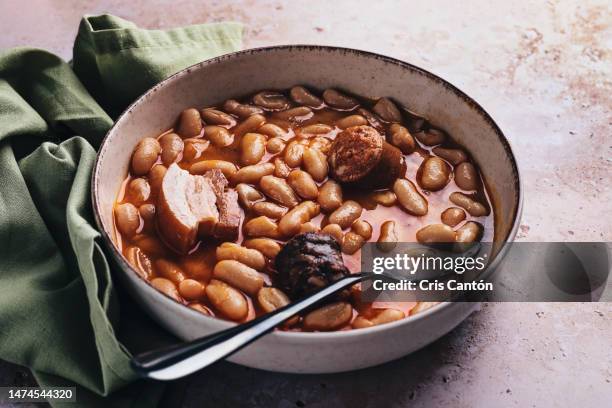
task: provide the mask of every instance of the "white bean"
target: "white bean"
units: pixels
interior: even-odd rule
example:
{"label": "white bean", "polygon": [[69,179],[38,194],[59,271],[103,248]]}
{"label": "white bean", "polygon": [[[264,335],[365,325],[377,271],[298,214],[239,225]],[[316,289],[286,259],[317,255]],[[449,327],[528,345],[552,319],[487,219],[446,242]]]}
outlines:
{"label": "white bean", "polygon": [[281,234],[286,237],[290,237],[298,233],[301,225],[307,222],[318,213],[319,209],[318,205],[311,201],[304,201],[293,208],[286,214],[281,219],[278,226]]}
{"label": "white bean", "polygon": [[451,207],[444,210],[441,214],[441,221],[445,224],[451,226],[449,227],[454,227],[464,220],[465,220],[466,216],[465,212],[463,209],[455,207]]}
{"label": "white bean", "polygon": [[223,127],[214,125],[204,126],[204,136],[214,145],[218,147],[224,147],[228,146],[232,144],[234,140],[234,136],[227,129]]}
{"label": "white bean", "polygon": [[275,118],[283,120],[294,121],[301,121],[306,120],[313,116],[312,110],[308,107],[304,106],[300,106],[276,113],[274,114]]}
{"label": "white bean", "polygon": [[445,134],[440,130],[431,128],[426,131],[420,131],[414,135],[420,142],[427,146],[433,146],[441,144],[446,140]]}
{"label": "white bean", "polygon": [[223,174],[226,178],[231,178],[235,176],[237,172],[237,167],[232,163],[227,161],[221,160],[204,160],[191,165],[190,170],[189,170],[191,174],[201,175],[212,169],[219,169]]}
{"label": "white bean", "polygon": [[200,111],[201,116],[204,121],[207,125],[214,125],[223,126],[229,128],[235,126],[236,120],[230,115],[222,111],[212,108],[205,108]]}
{"label": "white bean", "polygon": [[348,255],[352,255],[356,252],[364,245],[365,241],[363,237],[355,232],[349,231],[344,236],[341,246],[342,252]]}
{"label": "white bean", "polygon": [[305,126],[299,129],[300,134],[305,135],[313,135],[326,134],[330,133],[333,129],[331,126],[324,124],[319,123],[317,124],[313,124]]}
{"label": "white bean", "polygon": [[276,288],[270,287],[264,287],[258,292],[257,297],[258,302],[260,306],[264,312],[269,313],[290,303],[290,299],[283,292]]}
{"label": "white bean", "polygon": [[460,149],[451,149],[439,147],[436,147],[432,149],[433,153],[449,162],[454,166],[456,166],[461,163],[468,159],[466,154]]}
{"label": "white bean", "polygon": [[351,226],[351,231],[352,231],[363,237],[366,241],[370,239],[372,235],[372,228],[371,224],[364,220],[360,219],[357,219]]}
{"label": "white bean", "polygon": [[343,229],[345,229],[352,225],[353,222],[360,217],[362,212],[362,208],[360,204],[352,200],[348,200],[333,212],[329,215],[329,223],[333,224],[337,224]]}
{"label": "white bean", "polygon": [[123,203],[125,204],[120,204],[115,207],[115,222],[118,229],[120,233],[124,234],[125,236],[130,237],[136,234],[140,226],[140,218],[138,210],[133,204],[129,203]]}
{"label": "white bean", "polygon": [[207,150],[210,144],[210,141],[204,139],[194,138],[184,139],[183,161],[192,162],[200,158],[203,152]]}
{"label": "white bean", "polygon": [[404,179],[397,179],[393,186],[393,190],[401,206],[409,213],[413,215],[420,216],[427,214],[428,210],[428,201],[419,193],[414,185],[411,181]]}
{"label": "white bean", "polygon": [[417,302],[416,306],[414,307],[410,310],[409,315],[412,316],[425,311],[440,303],[441,302]]}
{"label": "white bean", "polygon": [[313,148],[304,148],[302,159],[305,170],[312,176],[312,178],[318,182],[322,182],[327,177],[329,169],[326,156],[318,150]]}
{"label": "white bean", "polygon": [[278,205],[270,202],[261,201],[263,202],[258,202],[253,204],[251,208],[253,212],[254,212],[258,215],[263,215],[268,217],[272,219],[279,219],[287,212],[287,208]]}
{"label": "white bean", "polygon": [[303,154],[305,149],[304,145],[299,143],[295,140],[289,143],[285,150],[284,155],[284,160],[286,164],[290,167],[294,168],[300,166],[303,158]]}
{"label": "white bean", "polygon": [[178,291],[181,296],[185,299],[189,301],[199,300],[205,297],[205,285],[198,281],[193,279],[185,279],[179,283],[178,287]]}
{"label": "white bean", "polygon": [[236,126],[233,130],[234,135],[237,137],[242,137],[245,133],[253,132],[259,128],[264,124],[266,120],[264,116],[260,114],[255,114],[250,116],[241,123]]}
{"label": "white bean", "polygon": [[145,223],[149,224],[154,222],[154,218],[156,213],[156,209],[154,204],[144,204],[139,207],[138,210],[141,217],[145,222]]}
{"label": "white bean", "polygon": [[198,302],[193,302],[188,305],[188,307],[201,313],[208,316],[214,316],[214,313],[206,306]]}
{"label": "white bean", "polygon": [[182,301],[178,293],[176,285],[171,281],[167,279],[163,278],[154,278],[151,282],[152,286],[167,296],[179,302]]}
{"label": "white bean", "polygon": [[357,112],[364,117],[365,117],[369,124],[371,126],[381,133],[385,133],[385,128],[379,117],[375,114],[363,108],[358,108]]}
{"label": "white bean", "polygon": [[341,227],[337,224],[328,224],[320,231],[323,233],[331,235],[339,244],[342,244],[344,235]]}
{"label": "white bean", "polygon": [[242,104],[235,100],[231,99],[225,102],[223,108],[225,111],[238,116],[243,119],[255,114],[260,114],[264,111],[260,108],[252,105]]}
{"label": "white bean", "polygon": [[301,225],[299,231],[300,235],[302,233],[315,233],[320,231],[320,228],[315,224],[311,222],[306,222]]}
{"label": "white bean", "polygon": [[213,273],[214,278],[223,281],[236,288],[241,290],[250,295],[254,295],[263,287],[264,281],[262,276],[254,269],[236,260],[227,259],[219,261],[215,266]]}
{"label": "white bean", "polygon": [[381,251],[385,252],[389,252],[397,246],[398,238],[397,234],[395,230],[396,223],[391,220],[387,220],[381,225],[379,237],[377,241],[377,246]]}
{"label": "white bean", "polygon": [[246,133],[242,138],[240,142],[241,150],[241,163],[243,166],[256,164],[262,159],[265,154],[266,147],[266,139],[264,135],[256,133]]}
{"label": "white bean", "polygon": [[329,88],[325,90],[323,94],[323,98],[325,101],[325,103],[333,108],[341,110],[350,110],[355,109],[359,105],[358,101],[353,98],[341,93],[334,89]]}
{"label": "white bean", "polygon": [[323,154],[323,158],[327,161],[325,155],[329,152],[332,142],[332,140],[326,137],[320,136],[316,136],[318,137],[311,138],[308,145],[310,149],[316,150]]}
{"label": "white bean", "polygon": [[299,201],[294,191],[288,183],[283,179],[271,175],[267,175],[262,177],[259,183],[262,192],[273,200],[286,207],[289,208],[295,207]]}
{"label": "white bean", "polygon": [[396,123],[393,123],[389,128],[389,142],[393,145],[400,149],[404,154],[409,154],[415,151],[416,147],[416,143],[413,137],[410,133],[407,128]]}
{"label": "white bean", "polygon": [[385,97],[379,99],[375,105],[374,104],[373,110],[377,115],[387,122],[401,122],[402,117],[400,112],[396,105],[392,101]]}
{"label": "white bean", "polygon": [[213,278],[206,287],[206,296],[216,310],[229,319],[236,321],[240,321],[247,317],[248,311],[248,305],[244,295],[229,285],[222,281]]}
{"label": "white bean", "polygon": [[481,239],[484,228],[480,223],[472,221],[468,221],[456,231],[456,241],[459,243],[470,243],[479,241]]}
{"label": "white bean", "polygon": [[274,154],[280,153],[285,147],[285,143],[283,139],[276,137],[272,137],[274,138],[269,139],[266,144],[266,149],[269,153]]}
{"label": "white bean", "polygon": [[161,145],[155,138],[144,138],[137,145],[132,157],[131,164],[132,174],[136,176],[142,176],[147,174],[153,166],[157,160],[158,156],[161,151]]}
{"label": "white bean", "polygon": [[355,126],[368,125],[368,122],[363,116],[359,115],[351,115],[341,119],[336,122],[336,126],[341,129],[344,129]]}
{"label": "white bean", "polygon": [[202,127],[200,112],[194,108],[183,110],[180,116],[178,121],[177,132],[180,136],[184,138],[195,137],[201,133]]}
{"label": "white bean", "polygon": [[244,209],[250,209],[255,201],[263,199],[263,195],[256,189],[248,184],[240,183],[236,187],[239,202]]}
{"label": "white bean", "polygon": [[389,190],[383,191],[377,191],[370,194],[371,199],[378,204],[388,207],[395,205],[397,201],[397,197],[395,193]]}
{"label": "white bean", "polygon": [[166,167],[160,164],[157,164],[152,167],[148,173],[147,178],[148,176],[149,183],[153,191],[158,192],[160,188],[167,169]]}
{"label": "white bean", "polygon": [[383,309],[377,313],[372,317],[368,317],[360,315],[356,317],[351,326],[355,329],[370,327],[391,322],[403,319],[405,316],[404,312],[396,309]]}
{"label": "white bean", "polygon": [[453,229],[447,225],[443,224],[432,224],[424,227],[417,231],[416,236],[418,242],[423,243],[447,243],[455,241],[455,231],[451,230]]}
{"label": "white bean", "polygon": [[158,274],[162,277],[170,280],[177,285],[185,279],[185,275],[183,271],[180,266],[173,262],[169,261],[165,259],[158,259],[155,263],[155,268]]}
{"label": "white bean", "polygon": [[330,179],[323,184],[320,189],[318,199],[318,203],[320,204],[322,211],[328,213],[333,211],[339,208],[342,204],[342,189],[340,185],[335,181]]}
{"label": "white bean", "polygon": [[253,102],[257,105],[267,110],[274,111],[284,110],[289,108],[290,104],[286,97],[282,94],[277,92],[271,91],[263,91],[256,94],[253,98]]}
{"label": "white bean", "polygon": [[276,157],[273,162],[275,167],[273,175],[280,178],[284,178],[288,177],[289,173],[291,172],[291,168],[285,163],[283,159]]}
{"label": "white bean", "polygon": [[274,221],[269,218],[265,216],[259,216],[248,221],[244,228],[244,232],[246,236],[255,238],[259,237],[272,238],[274,239],[279,237],[279,233],[278,226]]}
{"label": "white bean", "polygon": [[145,179],[141,178],[137,178],[132,180],[131,180],[127,187],[127,194],[133,204],[139,205],[148,200],[150,196],[151,192],[151,188],[149,184]]}
{"label": "white bean", "polygon": [[262,270],[265,266],[265,260],[263,254],[257,250],[244,247],[235,243],[229,242],[223,242],[216,250],[216,257],[217,261],[226,260],[235,260],[252,268],[258,270]]}
{"label": "white bean", "polygon": [[420,184],[425,190],[436,191],[443,189],[447,185],[450,180],[450,174],[451,170],[449,165],[443,160],[438,157],[432,156],[423,161],[419,169],[420,176],[419,180]]}
{"label": "white bean", "polygon": [[149,279],[153,272],[152,262],[148,256],[138,247],[129,247],[125,253],[127,259],[130,264],[143,279]]}
{"label": "white bean", "polygon": [[336,302],[321,307],[307,314],[304,318],[303,325],[306,330],[329,331],[337,329],[350,323],[352,316],[352,308],[350,304],[345,302]]}
{"label": "white bean", "polygon": [[322,106],[323,102],[320,98],[311,93],[310,91],[305,88],[301,86],[296,86],[290,89],[290,94],[291,98],[298,104],[308,106],[312,108],[318,108]]}
{"label": "white bean", "polygon": [[182,152],[184,148],[184,143],[182,139],[177,134],[173,133],[168,133],[160,137],[159,142],[162,149],[161,154],[161,158],[164,165],[168,166],[173,163],[176,162],[179,156]]}
{"label": "white bean", "polygon": [[287,134],[287,132],[283,129],[277,125],[270,123],[266,123],[258,129],[258,133],[264,134],[265,135],[271,138],[284,138]]}
{"label": "white bean", "polygon": [[479,181],[478,173],[473,164],[469,162],[462,162],[456,166],[454,170],[455,178],[455,182],[460,189],[464,190],[477,190],[479,186]]}
{"label": "white bean", "polygon": [[449,198],[451,202],[466,210],[469,214],[475,217],[479,217],[484,216],[489,214],[489,210],[482,204],[476,201],[471,197],[459,192],[453,192]]}
{"label": "white bean", "polygon": [[233,183],[240,183],[255,184],[259,182],[263,177],[269,175],[273,173],[275,168],[274,164],[268,162],[252,165],[243,167],[235,173],[235,174],[232,178]]}
{"label": "white bean", "polygon": [[262,253],[266,257],[270,259],[274,259],[281,249],[280,245],[275,241],[269,238],[254,238],[243,241],[243,245],[248,248],[255,249]]}
{"label": "white bean", "polygon": [[304,199],[311,200],[315,200],[317,197],[319,192],[316,184],[310,174],[301,170],[296,169],[290,172],[289,176],[287,178],[287,182],[291,187],[298,195]]}

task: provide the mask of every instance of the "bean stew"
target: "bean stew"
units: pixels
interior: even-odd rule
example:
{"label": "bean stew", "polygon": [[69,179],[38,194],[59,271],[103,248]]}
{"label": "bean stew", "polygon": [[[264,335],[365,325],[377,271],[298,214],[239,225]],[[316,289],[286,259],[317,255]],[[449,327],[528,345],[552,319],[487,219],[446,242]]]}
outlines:
{"label": "bean stew", "polygon": [[[132,154],[129,172],[116,199],[114,214],[117,246],[137,273],[163,294],[201,313],[237,322],[244,322],[288,304],[297,294],[308,293],[303,281],[315,286],[326,283],[297,274],[280,280],[278,267],[292,268],[307,244],[311,250],[330,255],[326,280],[339,274],[360,271],[360,250],[365,242],[375,242],[382,250],[391,251],[398,242],[470,242],[493,238],[493,216],[485,185],[475,161],[443,130],[432,125],[429,121],[388,98],[368,99],[330,88],[321,93],[300,85],[285,91],[266,90],[239,100],[230,99],[215,106],[189,108],[180,113],[175,126],[157,137],[142,138]],[[429,302],[381,303],[362,303],[358,284],[347,293],[313,311],[288,320],[280,330],[325,331],[365,328],[401,319],[435,305]]]}

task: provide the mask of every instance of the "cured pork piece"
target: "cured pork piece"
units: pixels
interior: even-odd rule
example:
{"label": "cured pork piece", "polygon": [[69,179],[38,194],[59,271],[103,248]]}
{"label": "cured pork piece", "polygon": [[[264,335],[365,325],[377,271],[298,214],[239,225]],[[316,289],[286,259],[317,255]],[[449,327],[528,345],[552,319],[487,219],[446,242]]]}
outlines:
{"label": "cured pork piece", "polygon": [[219,213],[219,220],[215,228],[214,235],[216,238],[226,240],[236,240],[238,237],[241,218],[241,210],[238,204],[238,195],[234,188],[223,193],[223,196],[217,198],[217,206]]}
{"label": "cured pork piece", "polygon": [[241,215],[241,210],[238,204],[238,197],[237,192],[233,189],[226,190],[228,182],[220,169],[212,169],[203,175],[209,180],[213,188],[216,198],[216,204],[219,214],[219,218],[212,235],[216,238],[226,240],[235,240],[238,238]]}

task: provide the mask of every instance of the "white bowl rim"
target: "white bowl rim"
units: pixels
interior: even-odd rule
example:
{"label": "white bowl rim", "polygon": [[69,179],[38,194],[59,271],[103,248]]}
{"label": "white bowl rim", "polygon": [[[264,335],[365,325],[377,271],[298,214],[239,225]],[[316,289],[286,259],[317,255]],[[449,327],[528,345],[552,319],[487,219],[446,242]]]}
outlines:
{"label": "white bowl rim", "polygon": [[[234,52],[211,58],[185,68],[168,77],[147,90],[125,109],[118,117],[103,139],[97,153],[91,178],[91,197],[94,216],[99,231],[106,245],[121,265],[122,269],[121,273],[131,270],[144,285],[144,290],[170,307],[180,306],[186,311],[204,322],[214,322],[222,328],[228,328],[239,324],[203,314],[175,301],[152,287],[149,282],[141,278],[117,248],[110,235],[104,228],[99,212],[98,188],[99,176],[99,165],[110,137],[121,120],[130,113],[133,108],[143,103],[160,88],[180,77],[190,74],[192,70],[247,55],[275,51],[308,50],[351,53],[370,58],[374,58],[406,68],[425,76],[439,83],[461,98],[467,103],[491,126],[507,154],[513,168],[515,186],[518,194],[517,203],[513,217],[513,225],[503,242],[512,242],[516,236],[520,222],[524,200],[522,180],[516,158],[510,142],[497,124],[481,105],[457,87],[440,77],[424,69],[407,62],[391,57],[364,50],[335,46],[300,44],[292,44],[253,48]],[[267,334],[281,339],[290,339],[295,342],[308,342],[322,340],[351,338],[386,330],[432,316],[453,305],[456,302],[443,302],[419,313],[393,322],[361,329],[326,332],[304,332],[275,330]],[[507,252],[505,245],[487,269],[495,269]]]}

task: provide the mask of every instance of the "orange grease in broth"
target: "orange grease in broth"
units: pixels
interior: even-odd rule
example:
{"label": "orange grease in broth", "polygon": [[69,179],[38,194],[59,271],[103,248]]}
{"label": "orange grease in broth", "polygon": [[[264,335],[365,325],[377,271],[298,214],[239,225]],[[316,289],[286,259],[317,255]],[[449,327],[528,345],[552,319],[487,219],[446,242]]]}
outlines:
{"label": "orange grease in broth", "polygon": [[[428,200],[429,210],[425,216],[417,217],[408,214],[397,205],[390,207],[375,204],[367,196],[373,191],[348,191],[343,188],[343,200],[353,199],[361,203],[364,209],[360,218],[372,224],[373,232],[369,242],[376,242],[380,234],[380,226],[384,221],[391,220],[395,221],[399,242],[416,242],[416,232],[424,226],[434,223],[441,223],[440,216],[442,211],[454,205],[448,199],[451,193],[458,191],[466,193],[456,186],[453,178],[442,190],[435,192],[423,191],[416,181],[417,170],[424,159],[431,155],[431,148],[420,145],[416,152],[404,156],[407,165],[406,176]],[[151,259],[152,263],[161,258],[173,261],[183,268],[187,277],[207,283],[210,279],[215,262],[215,249],[220,242],[210,241],[202,241],[187,255],[179,255],[168,249],[159,238],[155,225],[142,224],[138,234],[131,238],[122,237],[116,228],[116,241],[123,254],[131,246],[139,246]],[[340,118],[355,114],[356,110],[344,112],[324,108],[320,110],[313,110],[314,114],[306,120],[296,123],[276,118],[274,113],[265,112],[266,123],[273,123],[288,132],[283,139],[288,142],[302,138],[292,130],[312,124],[320,123],[332,126],[333,132],[315,136],[333,139],[341,130],[333,125]],[[178,165],[187,171],[193,163],[212,159],[229,161],[236,164],[240,164],[240,138],[236,138],[230,146],[221,148],[210,144],[200,157],[190,162],[182,162],[182,152]],[[492,210],[490,215],[483,217],[472,217],[466,211],[467,219],[453,229],[457,229],[467,221],[476,221],[484,225],[484,241],[491,241],[493,237],[493,211],[484,186],[479,198]],[[362,304],[353,298],[353,320],[357,315],[356,309],[379,308],[392,308],[402,310],[408,317],[409,311],[417,304],[413,302],[395,302],[391,305],[382,301],[367,305]],[[347,266],[353,273],[359,271],[360,267],[359,251],[353,255],[342,254]],[[126,188],[132,177],[128,175],[121,187],[116,203],[130,202],[130,198]],[[244,294],[250,311],[244,321],[251,320],[262,313],[248,295]],[[282,157],[283,153],[271,154],[266,152],[261,162],[271,161],[278,156]],[[267,285],[272,284],[274,280],[273,271],[269,274],[263,274]],[[319,226],[325,217],[323,213],[310,220]],[[156,204],[156,195],[154,191],[145,203]],[[251,217],[241,209],[243,217],[242,228]],[[214,312],[215,308],[205,300],[200,302]],[[238,244],[245,239],[241,227]],[[158,276],[154,268],[150,280]],[[297,326],[286,330],[301,330]],[[170,129],[159,136],[174,131]],[[148,250],[142,247],[146,242]],[[191,268],[184,267],[190,262]],[[203,131],[198,138],[205,136]],[[349,329],[350,325],[339,330]],[[149,248],[155,248],[154,254]],[[200,266],[194,269],[193,265]]]}

